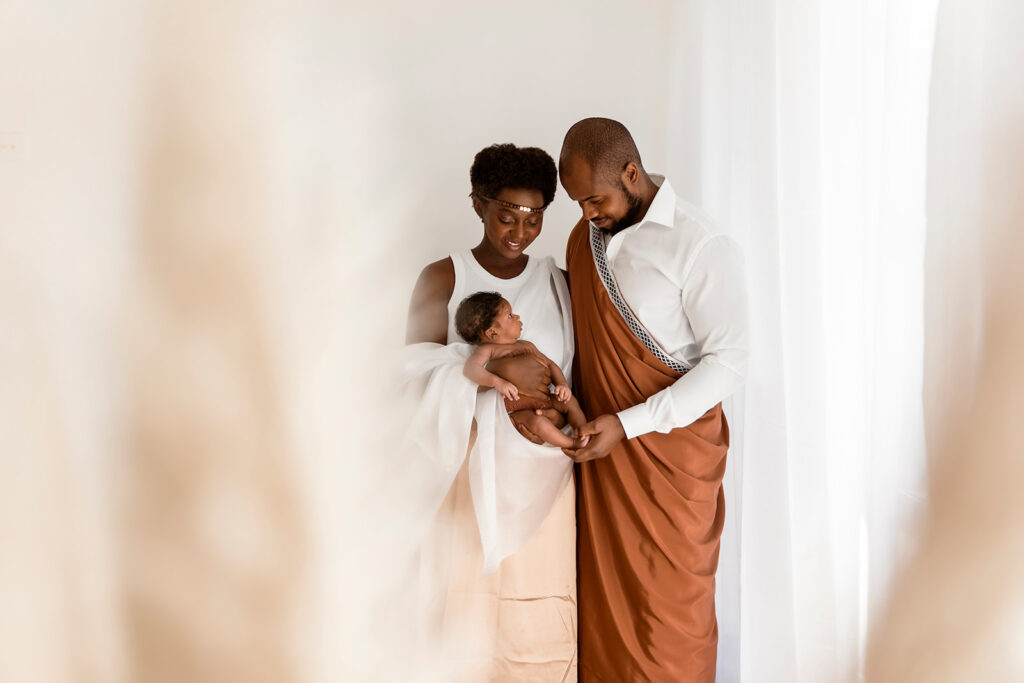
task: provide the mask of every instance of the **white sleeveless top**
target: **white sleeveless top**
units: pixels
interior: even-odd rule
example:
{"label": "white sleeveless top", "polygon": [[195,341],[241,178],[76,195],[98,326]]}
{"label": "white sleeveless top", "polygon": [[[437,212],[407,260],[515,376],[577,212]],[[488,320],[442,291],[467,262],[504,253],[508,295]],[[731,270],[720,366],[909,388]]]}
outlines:
{"label": "white sleeveless top", "polygon": [[451,254],[455,273],[455,285],[448,306],[448,343],[465,343],[455,328],[455,312],[464,298],[479,291],[494,291],[500,293],[510,304],[513,312],[519,315],[523,324],[522,339],[532,342],[544,354],[559,364],[568,380],[571,374],[571,365],[574,348],[568,302],[568,292],[564,277],[551,256],[542,258],[530,257],[522,273],[510,279],[499,278],[486,271],[469,251]]}

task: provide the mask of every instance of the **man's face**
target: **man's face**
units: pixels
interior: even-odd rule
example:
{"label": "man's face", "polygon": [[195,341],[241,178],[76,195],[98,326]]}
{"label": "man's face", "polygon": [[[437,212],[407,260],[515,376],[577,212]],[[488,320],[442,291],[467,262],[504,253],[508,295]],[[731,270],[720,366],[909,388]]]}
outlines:
{"label": "man's face", "polygon": [[560,176],[561,184],[571,199],[579,204],[584,217],[600,229],[611,233],[615,233],[638,222],[641,216],[642,200],[640,196],[630,191],[626,186],[621,177],[603,177],[582,159],[574,158],[563,164],[563,171]]}

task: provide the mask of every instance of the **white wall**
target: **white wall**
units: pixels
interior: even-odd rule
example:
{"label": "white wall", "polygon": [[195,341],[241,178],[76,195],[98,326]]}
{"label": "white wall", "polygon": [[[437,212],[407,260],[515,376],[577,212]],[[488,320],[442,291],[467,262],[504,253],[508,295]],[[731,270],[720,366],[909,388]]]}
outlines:
{"label": "white wall", "polygon": [[[39,534],[18,523],[0,527],[1,635],[16,657],[3,657],[2,679],[23,680],[117,679],[133,646],[117,622],[124,587],[115,584],[123,555],[141,551],[117,534],[124,519],[115,512],[122,463],[132,461],[130,406],[122,405],[123,387],[137,381],[123,351],[126,302],[145,285],[154,259],[142,243],[162,234],[174,244],[160,277],[182,277],[177,287],[213,290],[255,263],[255,275],[232,283],[263,308],[249,322],[266,333],[269,367],[254,368],[231,356],[215,320],[167,318],[173,333],[198,334],[232,373],[274,374],[276,420],[288,425],[287,449],[274,459],[294,477],[292,505],[281,517],[304,519],[305,583],[299,613],[300,668],[313,680],[343,680],[356,658],[374,655],[367,639],[365,577],[347,563],[356,540],[390,533],[389,519],[367,520],[358,506],[373,489],[367,482],[380,458],[379,433],[366,405],[385,405],[389,395],[380,375],[389,351],[401,346],[409,291],[422,265],[477,243],[481,230],[467,198],[473,154],[495,141],[540,146],[556,157],[564,130],[581,117],[604,114],[629,126],[651,171],[665,169],[670,0],[619,2],[468,2],[297,3],[102,2],[81,8],[15,0],[0,9],[0,132],[19,132],[28,143],[28,156],[0,159],[0,338],[3,520],[32,520]],[[560,191],[530,254],[564,259],[564,242],[579,212]],[[247,171],[241,184],[217,163],[197,175],[208,188],[152,186],[170,159],[183,165],[237,153],[234,165]],[[207,235],[172,229],[183,216],[231,216],[239,190],[261,219]],[[186,611],[161,615],[195,637],[204,632],[204,600],[191,600]],[[192,273],[187,256],[212,247],[225,269]],[[197,360],[173,341],[163,347],[168,367],[188,370]],[[232,484],[245,496],[269,489],[256,468]],[[172,572],[176,580],[201,577],[214,559],[196,554],[194,567]],[[215,377],[199,370],[195,392],[239,376]],[[185,145],[160,157],[146,144],[155,139]],[[183,645],[169,661],[185,662],[204,653]],[[210,104],[188,100],[190,83],[209,98]],[[190,545],[169,554],[188,565]],[[247,145],[234,136],[234,130],[256,131]],[[199,473],[190,489],[207,486]],[[181,215],[152,215],[153,207]],[[154,493],[169,484],[153,479]]]}
{"label": "white wall", "polygon": [[[480,224],[470,208],[468,174],[474,153],[495,141],[540,146],[557,158],[564,131],[578,119],[595,114],[617,118],[630,127],[651,170],[664,169],[669,1],[649,0],[635,3],[545,2],[535,0],[513,4],[452,1],[437,3],[380,3],[353,13],[343,19],[345,39],[339,40],[335,27],[317,26],[318,51],[339,61],[322,67],[323,87],[338,87],[340,117],[323,123],[334,128],[333,145],[344,158],[342,198],[346,234],[372,230],[375,240],[400,239],[417,266],[477,244]],[[546,217],[544,230],[530,253],[554,256],[563,263],[565,239],[580,214],[560,190]],[[408,287],[417,273],[404,271]],[[332,147],[329,133],[323,141]]]}

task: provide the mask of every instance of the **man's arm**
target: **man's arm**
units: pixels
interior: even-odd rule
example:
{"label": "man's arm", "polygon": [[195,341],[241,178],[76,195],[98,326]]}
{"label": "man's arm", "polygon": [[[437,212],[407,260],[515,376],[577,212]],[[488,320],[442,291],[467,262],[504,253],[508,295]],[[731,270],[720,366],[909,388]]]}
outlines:
{"label": "man's arm", "polygon": [[666,433],[675,428],[687,426],[742,386],[747,369],[748,347],[748,321],[747,296],[742,258],[738,246],[726,236],[716,235],[708,240],[694,258],[684,282],[681,297],[682,306],[701,351],[701,358],[694,367],[670,386],[648,398],[645,402],[619,412],[618,416],[628,439],[654,431]]}
{"label": "man's arm", "polygon": [[709,239],[695,257],[683,284],[681,303],[702,354],[697,364],[674,383],[641,403],[614,414],[603,415],[585,425],[580,431],[593,437],[587,447],[565,453],[578,462],[606,456],[623,438],[631,438],[654,431],[665,433],[689,425],[741,386],[746,373],[748,346],[746,286],[741,256],[737,246],[726,237],[719,235]]}

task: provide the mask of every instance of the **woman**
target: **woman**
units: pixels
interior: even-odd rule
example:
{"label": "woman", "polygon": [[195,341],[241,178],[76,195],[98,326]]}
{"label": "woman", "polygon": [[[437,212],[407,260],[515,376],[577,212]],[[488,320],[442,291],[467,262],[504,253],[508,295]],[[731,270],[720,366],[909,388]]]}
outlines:
{"label": "woman", "polygon": [[[468,409],[456,421],[461,430],[466,416],[475,417],[476,432],[468,459],[460,443],[450,448],[456,457],[447,467],[456,472],[423,551],[422,574],[435,589],[426,609],[433,628],[443,636],[441,652],[458,680],[501,680],[576,681],[575,516],[570,464],[556,447],[536,445],[515,433],[494,390],[480,392],[459,373],[464,356],[450,350],[465,347],[454,328],[454,311],[463,298],[477,291],[497,291],[510,302],[524,322],[523,335],[571,376],[573,343],[565,277],[550,258],[531,258],[524,253],[542,229],[543,211],[553,199],[557,180],[554,161],[542,150],[505,144],[488,147],[477,154],[471,169],[472,205],[484,228],[478,246],[428,265],[417,280],[410,306],[407,342],[431,353],[431,345],[449,345],[433,352],[456,353],[446,366],[444,391],[422,390],[423,402]],[[540,393],[548,393],[538,377],[511,377],[518,386],[537,386]],[[422,421],[416,423],[419,431],[434,428]]]}

